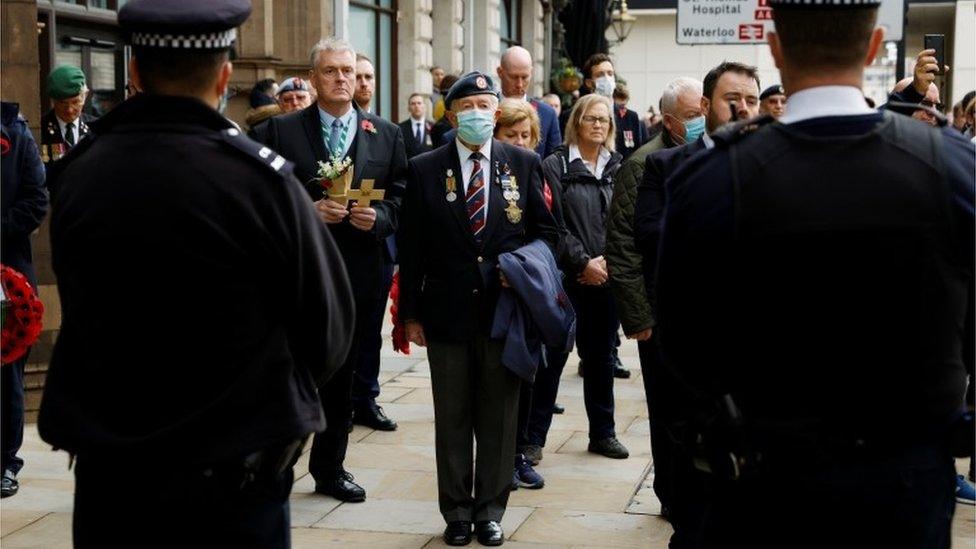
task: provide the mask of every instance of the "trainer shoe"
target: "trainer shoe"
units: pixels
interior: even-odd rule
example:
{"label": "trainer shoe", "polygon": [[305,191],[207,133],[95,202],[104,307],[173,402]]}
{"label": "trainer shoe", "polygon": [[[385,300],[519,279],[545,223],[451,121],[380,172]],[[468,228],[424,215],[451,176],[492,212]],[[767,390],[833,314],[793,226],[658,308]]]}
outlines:
{"label": "trainer shoe", "polygon": [[19,486],[15,473],[9,470],[5,470],[0,481],[0,498],[4,498],[12,496],[18,492]]}
{"label": "trainer shoe", "polygon": [[976,489],[966,479],[964,475],[957,475],[956,483],[955,496],[956,502],[968,505],[976,505]]}
{"label": "trainer shoe", "polygon": [[537,445],[527,445],[520,448],[518,451],[525,456],[531,465],[536,466],[543,458],[543,448]]}
{"label": "trainer shoe", "polygon": [[592,439],[588,446],[588,452],[599,454],[612,459],[625,459],[629,457],[629,452],[616,437],[609,437],[604,439],[593,441]]}
{"label": "trainer shoe", "polygon": [[515,471],[519,486],[528,489],[541,489],[544,485],[544,478],[534,470],[532,466],[523,454],[518,454],[515,459]]}

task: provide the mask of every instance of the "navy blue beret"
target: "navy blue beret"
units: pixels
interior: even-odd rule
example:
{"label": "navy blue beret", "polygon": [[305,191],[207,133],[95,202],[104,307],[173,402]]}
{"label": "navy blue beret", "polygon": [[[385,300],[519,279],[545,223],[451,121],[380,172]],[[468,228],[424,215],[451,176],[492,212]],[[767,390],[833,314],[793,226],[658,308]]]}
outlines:
{"label": "navy blue beret", "polygon": [[764,90],[760,95],[760,100],[763,100],[771,96],[776,95],[785,95],[785,91],[782,85],[777,84],[769,87]]}
{"label": "navy blue beret", "polygon": [[472,71],[462,76],[456,83],[452,85],[445,97],[445,105],[449,110],[453,101],[459,99],[475,95],[482,95],[487,94],[499,97],[498,91],[495,88],[492,79],[487,75],[479,71]]}
{"label": "navy blue beret", "polygon": [[251,0],[130,0],[119,10],[118,21],[123,30],[131,34],[131,42],[133,46],[189,50],[202,50],[230,48],[236,38],[236,28],[246,21],[251,12]]}

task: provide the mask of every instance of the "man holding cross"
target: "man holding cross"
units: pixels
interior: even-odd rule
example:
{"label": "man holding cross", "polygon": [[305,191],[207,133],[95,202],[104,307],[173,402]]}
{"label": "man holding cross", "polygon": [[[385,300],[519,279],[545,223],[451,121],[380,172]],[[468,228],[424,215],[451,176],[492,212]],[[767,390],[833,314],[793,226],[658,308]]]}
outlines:
{"label": "man holding cross", "polygon": [[[362,502],[366,493],[343,468],[352,416],[351,390],[354,369],[366,339],[374,338],[379,327],[369,320],[387,298],[381,284],[382,247],[386,238],[395,233],[398,223],[398,211],[405,184],[406,158],[404,141],[398,126],[362,110],[353,103],[353,89],[356,79],[356,54],[350,43],[330,37],[319,42],[311,50],[311,82],[318,94],[316,105],[269,120],[266,144],[295,164],[295,174],[305,185],[323,222],[329,227],[338,244],[348,271],[356,301],[356,327],[349,355],[344,365],[320,391],[327,424],[326,430],[314,437],[308,469],[316,480],[315,491],[348,502]],[[346,188],[335,180],[327,194],[318,174],[318,162],[347,159],[351,160],[352,175]],[[382,410],[371,402],[372,413],[382,417]]]}

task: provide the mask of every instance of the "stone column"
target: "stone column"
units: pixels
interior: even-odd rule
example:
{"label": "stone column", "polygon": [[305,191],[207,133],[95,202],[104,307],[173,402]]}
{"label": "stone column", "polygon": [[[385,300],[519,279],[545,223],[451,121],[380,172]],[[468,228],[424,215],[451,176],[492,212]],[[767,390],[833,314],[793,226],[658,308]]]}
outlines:
{"label": "stone column", "polygon": [[534,0],[527,0],[522,3],[522,10],[520,23],[522,30],[521,36],[522,44],[531,54],[534,66],[532,85],[528,95],[538,97],[542,95],[547,86],[548,75],[546,69],[546,41],[545,12],[541,2]]}
{"label": "stone column", "polygon": [[400,118],[404,120],[407,116],[408,97],[415,92],[422,93],[429,99],[432,88],[430,69],[434,64],[434,58],[432,42],[434,38],[434,31],[432,15],[433,4],[432,0],[401,0],[399,5],[401,18],[398,27],[398,95],[396,99]]}
{"label": "stone column", "polygon": [[0,51],[0,61],[3,67],[2,96],[4,101],[20,103],[20,110],[33,128],[38,128],[41,114],[39,79],[39,61],[36,0],[4,0],[0,6],[0,20],[2,24],[3,47]]}
{"label": "stone column", "polygon": [[465,46],[464,39],[464,28],[462,24],[464,17],[464,0],[432,0],[431,4],[432,10],[432,50],[433,60],[432,64],[442,67],[447,74],[461,74],[464,69],[463,51]]}
{"label": "stone column", "polygon": [[499,63],[500,53],[500,36],[499,31],[500,23],[499,0],[480,0],[472,2],[468,12],[472,14],[471,21],[465,21],[465,26],[469,28],[472,39],[472,67],[465,67],[466,70],[479,70],[494,76]]}

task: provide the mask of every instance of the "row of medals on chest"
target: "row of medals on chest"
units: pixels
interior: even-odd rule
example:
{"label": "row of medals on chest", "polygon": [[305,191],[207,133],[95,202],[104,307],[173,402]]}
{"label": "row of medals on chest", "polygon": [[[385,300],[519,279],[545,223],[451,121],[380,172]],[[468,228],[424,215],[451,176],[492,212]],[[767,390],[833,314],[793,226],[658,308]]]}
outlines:
{"label": "row of medals on chest", "polygon": [[[517,202],[520,198],[520,193],[517,186],[516,178],[511,172],[509,165],[506,163],[503,168],[499,171],[498,162],[494,162],[495,173],[502,189],[504,200],[509,204],[505,209],[506,215],[510,223],[516,224],[521,220],[522,210],[518,207]],[[453,170],[449,168],[446,172],[445,185],[446,199],[449,203],[453,203],[458,199],[456,179]]]}

